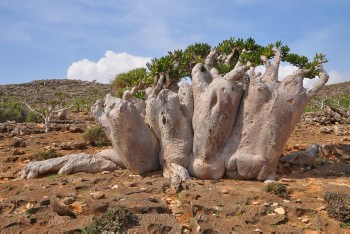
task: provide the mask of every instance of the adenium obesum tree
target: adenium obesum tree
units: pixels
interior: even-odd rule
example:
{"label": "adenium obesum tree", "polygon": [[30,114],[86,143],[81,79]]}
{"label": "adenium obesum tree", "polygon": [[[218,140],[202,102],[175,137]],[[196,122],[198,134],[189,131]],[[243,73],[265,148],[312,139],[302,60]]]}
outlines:
{"label": "adenium obesum tree", "polygon": [[[327,61],[323,54],[317,54],[311,61],[306,57],[291,53],[289,47],[279,42],[265,46],[257,44],[251,37],[245,40],[231,38],[212,48],[207,44],[196,44],[188,46],[185,50],[176,50],[163,57],[153,60],[147,64],[148,69],[138,69],[119,75],[115,82],[120,97],[107,96],[104,100],[99,100],[92,108],[92,114],[103,127],[111,140],[117,156],[128,170],[137,175],[162,168],[165,176],[170,177],[175,181],[183,180],[191,176],[206,179],[219,179],[225,175],[233,178],[256,179],[261,180],[274,179],[277,166],[283,147],[301,116],[305,107],[312,97],[327,83],[328,76],[321,65]],[[299,69],[279,81],[278,74],[280,62],[288,62]],[[307,89],[303,88],[303,78],[319,78],[312,87]],[[255,72],[255,67],[264,65],[266,69],[263,74]],[[184,78],[192,79],[190,83],[177,84]],[[124,91],[122,96],[120,90]]]}

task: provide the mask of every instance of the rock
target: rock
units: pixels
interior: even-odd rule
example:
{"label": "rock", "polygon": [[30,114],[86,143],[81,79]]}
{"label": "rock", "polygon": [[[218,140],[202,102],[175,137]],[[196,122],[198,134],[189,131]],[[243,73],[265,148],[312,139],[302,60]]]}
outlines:
{"label": "rock", "polygon": [[16,149],[12,152],[12,155],[24,155],[25,153],[25,151]]}
{"label": "rock", "polygon": [[21,148],[25,148],[26,146],[26,144],[24,140],[20,138],[16,137],[14,137],[12,142],[12,146],[16,148],[21,147]]}
{"label": "rock", "polygon": [[258,201],[253,201],[252,204],[255,205],[259,205],[261,203]]}
{"label": "rock", "polygon": [[46,206],[50,205],[50,201],[49,197],[45,196],[44,196],[40,202],[41,207],[42,206]]}
{"label": "rock", "polygon": [[342,141],[350,141],[350,137],[345,137],[340,140]]}
{"label": "rock", "polygon": [[325,134],[330,134],[334,131],[333,130],[327,127],[321,127],[320,129],[320,133]]}
{"label": "rock", "polygon": [[72,218],[76,218],[76,215],[67,207],[62,204],[61,203],[55,196],[50,199],[50,206],[52,210],[53,211],[57,213],[58,215],[63,216],[68,216]]}
{"label": "rock", "polygon": [[63,111],[59,111],[57,114],[57,118],[60,120],[66,120],[67,118],[67,114],[66,110],[62,110]]}
{"label": "rock", "polygon": [[34,207],[35,206],[31,203],[27,203],[26,205],[26,209],[30,209]]}
{"label": "rock", "polygon": [[320,206],[322,207],[318,207],[317,210],[320,211],[326,210],[326,206]]}
{"label": "rock", "polygon": [[70,126],[69,128],[69,132],[72,133],[81,133],[85,131],[81,128],[76,126]]}
{"label": "rock", "polygon": [[111,189],[118,189],[120,187],[118,185],[114,185],[114,187],[113,185]]}
{"label": "rock", "polygon": [[301,199],[298,199],[294,202],[296,203],[300,203],[301,204],[302,203]]}
{"label": "rock", "polygon": [[303,223],[309,223],[310,221],[310,219],[306,217],[307,218],[302,218],[301,221]]}
{"label": "rock", "polygon": [[73,201],[74,203],[76,199],[73,197],[67,197],[63,199],[62,198],[62,202],[66,205],[69,205],[73,203]]}
{"label": "rock", "polygon": [[100,199],[105,198],[105,194],[102,192],[93,192],[89,194],[91,195],[90,196],[94,199]]}
{"label": "rock", "polygon": [[225,188],[224,189],[223,188],[221,192],[223,193],[221,194],[229,194],[229,190]]}
{"label": "rock", "polygon": [[343,135],[343,129],[339,126],[335,125],[334,127],[334,131],[335,135],[339,136],[342,135]]}
{"label": "rock", "polygon": [[281,215],[286,213],[284,208],[283,207],[279,207],[275,209],[274,208],[274,212]]}

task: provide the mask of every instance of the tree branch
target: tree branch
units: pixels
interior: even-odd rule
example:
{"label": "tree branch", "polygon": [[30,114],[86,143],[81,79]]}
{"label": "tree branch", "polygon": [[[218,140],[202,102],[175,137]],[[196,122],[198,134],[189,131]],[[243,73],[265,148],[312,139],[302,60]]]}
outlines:
{"label": "tree branch", "polygon": [[328,82],[329,76],[325,70],[324,70],[322,65],[320,65],[318,69],[319,73],[319,79],[312,87],[307,89],[307,94],[309,98],[310,98],[315,95],[316,95],[319,90]]}
{"label": "tree branch", "polygon": [[251,63],[249,62],[245,65],[241,66],[237,68],[232,69],[231,71],[226,74],[225,73],[224,79],[229,80],[235,81],[241,79],[244,75],[245,72],[251,67]]}
{"label": "tree branch", "polygon": [[21,102],[25,105],[26,105],[29,110],[38,114],[45,120],[46,118],[43,114],[33,108],[28,104],[25,102]]}
{"label": "tree branch", "polygon": [[130,101],[136,94],[141,88],[143,86],[143,82],[139,82],[138,85],[132,88],[131,91],[127,90],[124,92],[123,96],[123,100],[125,100]]}
{"label": "tree branch", "polygon": [[209,55],[207,57],[204,62],[204,65],[207,70],[210,71],[214,64],[214,61],[217,54],[217,50],[216,49],[212,49],[214,50],[210,51]]}

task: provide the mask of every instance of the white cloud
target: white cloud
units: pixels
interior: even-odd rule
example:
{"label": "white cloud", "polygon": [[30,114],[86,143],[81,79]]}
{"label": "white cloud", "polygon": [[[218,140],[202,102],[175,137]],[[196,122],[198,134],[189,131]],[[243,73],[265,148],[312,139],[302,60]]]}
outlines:
{"label": "white cloud", "polygon": [[109,83],[114,77],[117,74],[128,71],[135,68],[145,67],[147,62],[148,62],[152,59],[148,57],[142,57],[131,55],[127,53],[118,53],[108,50],[107,50],[104,56],[97,62],[93,62],[85,58],[79,61],[75,62],[68,68],[67,75],[67,79],[76,79],[90,81],[96,80],[101,83]]}
{"label": "white cloud", "polygon": [[328,71],[330,72],[328,73],[330,77],[329,80],[328,84],[340,83],[341,82],[350,81],[350,75],[349,73],[345,74],[335,70],[330,70],[332,71]]}

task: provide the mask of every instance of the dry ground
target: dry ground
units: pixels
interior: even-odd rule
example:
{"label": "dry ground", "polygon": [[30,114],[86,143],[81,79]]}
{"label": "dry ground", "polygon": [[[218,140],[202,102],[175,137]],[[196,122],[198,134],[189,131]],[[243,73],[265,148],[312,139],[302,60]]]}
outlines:
{"label": "dry ground", "polygon": [[[46,134],[38,134],[26,135],[22,137],[28,146],[22,149],[26,154],[17,156],[11,155],[14,149],[11,145],[13,138],[8,136],[0,137],[0,231],[14,233],[73,232],[89,225],[94,217],[105,211],[107,207],[120,204],[129,207],[138,217],[138,224],[131,230],[142,232],[167,232],[176,233],[183,232],[226,233],[235,231],[244,233],[253,231],[274,232],[298,232],[315,233],[321,231],[333,233],[350,232],[350,228],[340,228],[340,222],[329,217],[324,209],[325,204],[323,198],[325,191],[332,191],[350,193],[350,162],[331,157],[320,167],[307,170],[299,168],[284,169],[279,171],[278,179],[288,187],[290,193],[285,199],[263,191],[266,184],[256,181],[243,181],[224,178],[219,180],[200,180],[193,178],[184,183],[182,192],[174,195],[169,194],[169,180],[162,177],[159,171],[141,177],[132,175],[127,171],[122,169],[109,173],[90,174],[80,173],[73,175],[47,175],[37,179],[18,180],[18,174],[31,156],[47,147],[69,141],[73,142],[82,140],[82,133],[73,133],[57,131]],[[285,147],[285,153],[305,148],[313,143],[327,144],[332,143],[350,144],[343,141],[344,136],[326,135],[319,133],[319,127],[299,124]],[[66,202],[71,210],[77,215],[76,219],[66,216],[60,216],[52,210],[50,205],[45,204],[45,195],[49,198],[55,196]],[[90,147],[84,150],[59,150],[64,155],[75,152],[96,152],[102,148]],[[90,195],[98,190],[105,196],[97,200]],[[274,211],[278,208],[283,208],[284,214]]]}

